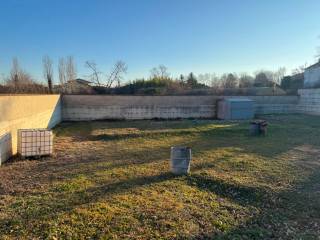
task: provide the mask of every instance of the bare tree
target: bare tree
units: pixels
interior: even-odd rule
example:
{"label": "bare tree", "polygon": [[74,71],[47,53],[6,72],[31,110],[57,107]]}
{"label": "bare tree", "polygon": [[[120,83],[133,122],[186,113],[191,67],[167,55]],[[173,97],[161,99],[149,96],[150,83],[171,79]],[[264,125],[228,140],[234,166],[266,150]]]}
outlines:
{"label": "bare tree", "polygon": [[33,91],[33,87],[35,83],[31,76],[20,68],[19,63],[17,58],[13,58],[11,72],[10,70],[10,75],[6,82],[6,83],[13,91],[14,92],[20,92],[20,93]]}
{"label": "bare tree", "polygon": [[246,73],[240,73],[239,82],[239,88],[247,88],[252,87],[254,80],[254,78],[248,74]]}
{"label": "bare tree", "polygon": [[48,89],[47,87],[43,85],[36,82],[29,73],[20,68],[19,62],[17,58],[13,58],[10,74],[5,80],[5,85],[4,83],[7,92],[16,93],[47,93]]}
{"label": "bare tree", "polygon": [[76,69],[73,57],[72,56],[68,56],[66,60],[65,69],[65,74],[68,87],[69,86],[68,90],[72,93],[75,92],[75,85],[74,80],[75,80],[77,76],[76,71]]}
{"label": "bare tree", "polygon": [[58,67],[59,78],[61,89],[63,93],[66,91],[66,78],[67,80],[66,73],[66,68],[64,58],[60,58],[59,60]]}
{"label": "bare tree", "polygon": [[170,74],[168,73],[168,69],[167,67],[163,65],[159,65],[158,67],[155,67],[150,70],[151,76],[151,78],[157,78],[162,79],[169,78]]}
{"label": "bare tree", "polygon": [[52,93],[53,91],[53,66],[52,68],[53,64],[52,61],[49,56],[44,56],[43,59],[43,71],[44,77],[47,82],[49,90],[49,93]]}
{"label": "bare tree", "polygon": [[123,79],[123,75],[127,73],[127,66],[125,62],[121,61],[117,61],[113,67],[110,73],[107,77],[106,86],[107,88],[111,88],[114,82],[115,83],[116,81],[118,87],[119,85],[120,87],[121,81]]}
{"label": "bare tree", "polygon": [[86,61],[85,64],[86,67],[89,68],[92,72],[90,76],[91,81],[95,83],[96,85],[101,86],[100,77],[101,72],[98,70],[97,65],[94,61]]}
{"label": "bare tree", "polygon": [[292,74],[294,75],[304,73],[306,66],[307,68],[307,63],[306,63],[303,65],[299,66],[296,68],[292,70]]}
{"label": "bare tree", "polygon": [[168,69],[167,67],[163,65],[159,65],[158,69],[159,69],[161,79],[162,78],[168,78],[170,74],[168,73]]}
{"label": "bare tree", "polygon": [[66,75],[67,81],[70,81],[75,80],[77,76],[75,64],[74,62],[74,58],[72,56],[68,56],[66,62],[66,67],[65,72],[66,70]]}
{"label": "bare tree", "polygon": [[257,87],[272,87],[273,85],[273,81],[272,76],[273,78],[273,73],[269,71],[261,70],[259,71],[257,71],[255,75],[254,86]]}
{"label": "bare tree", "polygon": [[280,84],[282,79],[285,75],[286,71],[286,68],[285,67],[281,67],[276,71],[274,72],[273,76],[273,80],[276,84]]}
{"label": "bare tree", "polygon": [[198,81],[203,84],[204,84],[213,88],[218,88],[219,82],[219,76],[218,78],[217,74],[213,73],[205,73],[203,74],[199,74],[198,77]]}
{"label": "bare tree", "polygon": [[10,80],[12,84],[13,84],[15,88],[16,87],[18,86],[20,76],[19,76],[21,71],[20,70],[18,59],[16,58],[17,57],[13,58],[12,62],[12,66],[10,74]]}
{"label": "bare tree", "polygon": [[223,74],[221,78],[221,80],[223,88],[237,88],[238,86],[238,78],[236,74],[234,73],[231,73],[227,74]]}
{"label": "bare tree", "polygon": [[159,72],[157,67],[155,67],[151,69],[150,72],[150,77],[153,78],[159,78],[160,73]]}

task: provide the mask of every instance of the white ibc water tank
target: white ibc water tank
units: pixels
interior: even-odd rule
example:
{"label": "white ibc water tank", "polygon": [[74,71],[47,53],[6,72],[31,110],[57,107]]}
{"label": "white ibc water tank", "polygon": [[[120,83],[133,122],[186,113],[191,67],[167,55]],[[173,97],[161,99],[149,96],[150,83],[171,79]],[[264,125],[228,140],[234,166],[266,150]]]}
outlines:
{"label": "white ibc water tank", "polygon": [[51,130],[45,129],[21,129],[19,130],[18,131],[18,154],[23,157],[29,157],[40,156],[51,155],[53,151],[53,135]]}

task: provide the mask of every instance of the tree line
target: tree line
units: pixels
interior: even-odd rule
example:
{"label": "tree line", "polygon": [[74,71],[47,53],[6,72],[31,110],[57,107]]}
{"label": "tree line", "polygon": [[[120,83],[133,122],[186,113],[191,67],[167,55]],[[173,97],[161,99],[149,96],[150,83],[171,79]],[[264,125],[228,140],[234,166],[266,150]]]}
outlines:
{"label": "tree line", "polygon": [[[275,71],[259,70],[252,74],[242,73],[227,73],[219,75],[214,73],[209,73],[196,75],[192,72],[188,74],[182,74],[178,77],[172,77],[166,66],[160,65],[151,69],[148,78],[136,79],[128,82],[124,82],[124,78],[128,68],[127,64],[122,61],[116,61],[109,71],[103,72],[94,61],[86,61],[84,65],[90,73],[85,78],[92,83],[93,93],[108,94],[181,94],[189,92],[196,92],[202,89],[215,94],[222,94],[231,89],[241,89],[245,94],[244,89],[267,87],[272,88],[279,87],[286,73],[286,69],[282,67]],[[54,65],[52,59],[48,56],[44,56],[42,60],[43,70],[43,79],[42,83],[37,82],[34,78],[21,67],[17,58],[13,58],[11,70],[9,75],[4,77],[0,89],[1,93],[76,93],[73,85],[74,81],[77,77],[77,71],[74,58],[71,56],[60,58],[57,65],[57,73],[58,71],[57,82],[54,78]]]}
{"label": "tree line", "polygon": [[[57,67],[58,76],[58,80],[55,85],[54,76],[54,67],[52,59],[47,55],[42,58],[43,78],[41,82],[38,81],[34,78],[25,70],[21,67],[18,58],[13,58],[10,73],[6,76],[2,76],[0,84],[0,93],[68,93],[66,92],[73,93],[74,81],[77,77],[77,71],[75,62],[73,57],[71,56],[64,57],[59,59]],[[120,86],[123,79],[123,77],[127,70],[126,64],[122,61],[117,61],[108,73],[105,74],[97,69],[97,65],[92,61],[86,61],[85,65],[91,72],[87,78],[97,87],[111,88],[115,86]]]}

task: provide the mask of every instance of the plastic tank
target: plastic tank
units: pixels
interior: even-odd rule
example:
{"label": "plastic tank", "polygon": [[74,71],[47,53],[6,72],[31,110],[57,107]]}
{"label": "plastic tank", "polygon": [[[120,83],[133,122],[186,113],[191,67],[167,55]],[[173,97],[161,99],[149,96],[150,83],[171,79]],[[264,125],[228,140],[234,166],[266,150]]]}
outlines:
{"label": "plastic tank", "polygon": [[40,156],[51,155],[53,151],[53,138],[52,131],[47,129],[21,129],[19,130],[18,131],[18,154],[23,157],[31,157]]}

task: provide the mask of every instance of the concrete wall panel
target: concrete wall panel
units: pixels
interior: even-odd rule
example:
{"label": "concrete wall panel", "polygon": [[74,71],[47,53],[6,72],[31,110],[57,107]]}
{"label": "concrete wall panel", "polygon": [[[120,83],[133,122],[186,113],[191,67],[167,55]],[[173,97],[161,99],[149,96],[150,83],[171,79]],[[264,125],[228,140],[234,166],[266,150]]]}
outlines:
{"label": "concrete wall panel", "polygon": [[[85,95],[65,95],[62,100],[63,104],[63,120],[72,121],[108,119],[147,119],[160,118],[164,119],[187,118],[216,118],[216,111],[217,101],[224,97],[212,96],[119,96]],[[260,114],[279,113],[283,111],[287,113],[291,113],[298,102],[298,96],[252,96],[251,99],[255,101],[255,105],[256,113]],[[230,96],[238,98],[249,98],[246,96]]]}
{"label": "concrete wall panel", "polygon": [[299,96],[300,96],[299,100],[299,104],[297,106],[297,112],[302,113],[316,115],[320,115],[320,89],[300,89],[298,92]]}
{"label": "concrete wall panel", "polygon": [[[0,149],[1,155],[0,164],[5,161],[13,154],[17,153],[17,133],[18,129],[31,128],[52,128],[62,120],[61,100],[60,95],[18,95],[6,96],[0,96]],[[9,138],[12,143],[8,144]]]}

